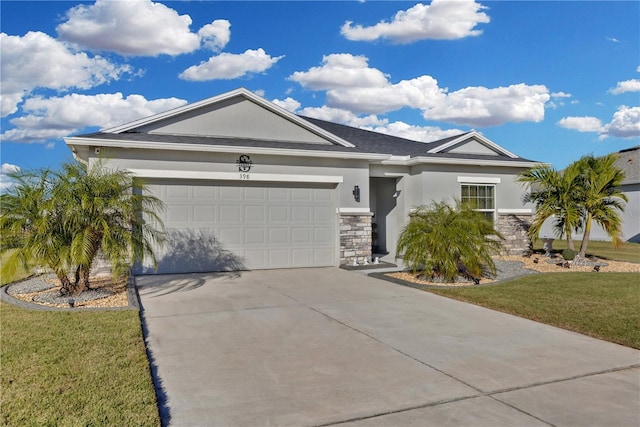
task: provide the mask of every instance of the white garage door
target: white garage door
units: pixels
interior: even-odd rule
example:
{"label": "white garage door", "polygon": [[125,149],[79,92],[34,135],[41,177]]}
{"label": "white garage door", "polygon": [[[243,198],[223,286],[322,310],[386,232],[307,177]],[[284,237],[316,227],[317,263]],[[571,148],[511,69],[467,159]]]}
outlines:
{"label": "white garage door", "polygon": [[[158,273],[181,272],[228,271],[234,270],[329,266],[335,265],[337,245],[335,189],[331,186],[310,185],[253,183],[249,185],[227,184],[219,182],[215,185],[190,182],[170,181],[151,181],[150,190],[165,203],[167,208],[161,216],[169,235],[169,241],[157,252],[158,264]],[[143,273],[155,273],[148,265],[144,269]]]}

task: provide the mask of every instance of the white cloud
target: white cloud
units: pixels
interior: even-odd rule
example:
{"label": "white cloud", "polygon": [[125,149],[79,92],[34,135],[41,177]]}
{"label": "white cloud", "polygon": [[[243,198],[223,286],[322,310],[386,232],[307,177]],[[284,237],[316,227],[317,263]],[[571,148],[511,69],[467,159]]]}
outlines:
{"label": "white cloud", "polygon": [[7,163],[2,163],[0,167],[0,194],[7,192],[14,184],[14,181],[7,175],[15,172],[20,172],[21,168],[19,166]]}
{"label": "white cloud", "polygon": [[76,52],[66,44],[58,41],[42,32],[30,32],[23,36],[10,36],[4,33],[0,33],[0,41],[2,48],[1,75],[0,85],[2,98],[1,109],[3,117],[16,112],[18,103],[34,89],[39,87],[63,91],[73,88],[86,89],[117,79],[123,74],[133,72],[129,65],[116,65],[99,56],[89,57],[85,52]]}
{"label": "white cloud", "polygon": [[539,122],[544,119],[545,109],[545,104],[550,98],[547,88],[543,85],[527,85],[523,83],[504,87],[493,88],[477,87],[469,87],[447,94],[446,99],[432,107],[424,110],[423,115],[426,119],[435,120],[440,120],[473,126],[495,126],[510,122],[521,122],[526,121]]}
{"label": "white cloud", "polygon": [[375,25],[367,27],[360,25],[355,25],[350,21],[345,22],[341,29],[341,33],[349,40],[366,41],[372,41],[382,38],[388,39],[397,43],[410,43],[418,40],[431,39],[458,39],[470,36],[480,35],[483,31],[473,29],[479,24],[491,22],[489,16],[482,11],[485,7],[472,0],[453,1],[449,0],[433,0],[430,5],[418,4],[408,9],[397,12],[390,22],[382,21]]}
{"label": "white cloud", "polygon": [[368,63],[368,58],[364,56],[356,56],[349,54],[332,54],[323,56],[321,67],[312,67],[307,71],[299,72],[295,72],[288,78],[299,83],[304,87],[314,90],[322,90],[340,88],[369,87],[375,87],[386,85],[388,76],[374,68],[369,68]]}
{"label": "white cloud", "polygon": [[[375,68],[369,68],[367,57],[342,54],[324,56],[322,66],[293,73],[289,78],[300,83],[304,87],[316,90],[326,90],[327,106],[359,113],[381,114],[407,107],[421,110],[427,120],[442,120],[460,124],[476,126],[492,126],[510,122],[530,121],[539,122],[544,118],[545,105],[551,98],[546,87],[542,85],[527,85],[523,83],[499,88],[470,87],[451,92],[446,88],[441,88],[435,78],[425,75],[395,83],[390,82],[387,75]],[[560,92],[555,95],[561,98],[571,96]]]}
{"label": "white cloud", "polygon": [[397,121],[382,126],[370,127],[372,128],[364,127],[364,128],[374,131],[413,140],[425,142],[433,142],[445,138],[461,134],[466,132],[458,129],[450,129],[444,130],[438,127],[430,126],[420,126],[410,125],[401,121]]}
{"label": "white cloud", "polygon": [[603,124],[601,120],[595,117],[567,117],[560,120],[558,124],[562,127],[583,132],[597,132],[599,135],[599,139],[605,139],[609,137],[627,138],[640,137],[640,107],[634,107],[620,106],[617,111],[613,114],[612,120],[607,124]]}
{"label": "white cloud", "polygon": [[79,131],[87,127],[108,127],[134,120],[187,104],[185,100],[174,98],[168,98],[149,100],[140,95],[130,95],[125,98],[121,93],[108,94],[87,95],[73,94],[53,98],[33,97],[24,102],[23,109],[26,115],[9,120],[15,128],[7,130],[1,135],[3,141],[31,143],[36,142],[44,142],[49,139],[63,137]]}
{"label": "white cloud", "polygon": [[203,46],[213,51],[219,51],[225,47],[230,40],[230,22],[226,20],[216,20],[209,24],[205,25],[197,32]]}
{"label": "white cloud", "polygon": [[640,107],[633,107],[621,106],[614,114],[612,120],[605,128],[603,136],[611,136],[621,138],[625,138],[640,137]]}
{"label": "white cloud", "polygon": [[174,10],[160,3],[155,3],[149,0],[123,1],[97,0],[93,5],[77,5],[66,12],[67,20],[56,28],[61,39],[95,50],[113,51],[126,56],[157,56],[161,54],[177,55],[194,51],[202,46],[218,51],[228,43],[230,35],[228,21],[218,20],[204,26],[196,33],[190,31],[192,20],[189,15],[180,15]]}
{"label": "white cloud", "polygon": [[640,92],[640,79],[632,79],[630,80],[622,81],[617,83],[616,87],[609,90],[610,93],[616,95],[628,92]]}
{"label": "white cloud", "polygon": [[580,117],[573,116],[567,117],[561,119],[558,123],[563,128],[575,130],[581,132],[600,132],[603,130],[603,126],[601,120],[595,117],[585,116]]}
{"label": "white cloud", "polygon": [[231,79],[238,78],[250,73],[260,73],[265,71],[285,56],[272,57],[265,52],[262,48],[255,50],[248,49],[244,53],[240,54],[223,53],[219,55],[211,57],[208,61],[204,61],[197,65],[189,67],[178,76],[182,79],[192,81],[204,81],[220,79]]}
{"label": "white cloud", "polygon": [[300,102],[290,97],[288,97],[283,100],[274,99],[271,102],[278,106],[287,110],[291,112],[296,112],[301,106]]}

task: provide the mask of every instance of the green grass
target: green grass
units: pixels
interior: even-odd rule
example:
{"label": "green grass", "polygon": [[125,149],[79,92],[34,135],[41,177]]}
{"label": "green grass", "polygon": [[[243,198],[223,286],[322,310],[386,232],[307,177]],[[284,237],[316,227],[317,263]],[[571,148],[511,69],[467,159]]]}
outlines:
{"label": "green grass", "polygon": [[553,273],[530,275],[511,281],[491,286],[447,289],[429,289],[430,292],[519,316],[627,346],[640,349],[640,274],[636,273]]}
{"label": "green grass", "polygon": [[2,328],[0,343],[2,405],[0,409],[0,424],[12,426],[96,426],[103,425],[130,426],[160,426],[156,399],[144,346],[138,313],[133,311],[73,312],[52,312],[27,310],[3,303],[0,307],[0,321]]}
{"label": "green grass", "polygon": [[[587,248],[587,255],[590,255],[605,259],[640,263],[640,243],[623,242],[618,249],[614,249],[611,242],[599,241],[589,241]],[[567,247],[566,240],[555,239],[553,243],[554,252],[560,252]],[[534,244],[534,250],[542,250],[543,241],[539,238]],[[573,242],[576,252],[579,251],[581,241],[579,240]]]}

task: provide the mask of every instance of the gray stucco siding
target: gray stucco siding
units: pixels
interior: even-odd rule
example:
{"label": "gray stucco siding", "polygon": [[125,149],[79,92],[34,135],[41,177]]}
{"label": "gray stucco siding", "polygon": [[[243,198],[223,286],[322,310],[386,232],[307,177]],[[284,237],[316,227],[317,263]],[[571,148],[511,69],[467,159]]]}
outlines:
{"label": "gray stucco siding", "polygon": [[452,201],[461,197],[461,184],[465,183],[471,183],[495,185],[495,206],[497,211],[504,210],[532,210],[532,205],[523,201],[524,187],[516,181],[516,175],[522,169],[510,168],[494,168],[466,166],[460,166],[454,167],[446,165],[429,165],[429,169],[425,170],[424,166],[414,167],[412,171],[415,175],[419,171],[420,181],[419,195],[414,192],[415,204],[427,204],[433,201]]}
{"label": "gray stucco siding", "polygon": [[[342,181],[338,185],[338,208],[369,208],[369,163],[365,160],[310,158],[295,156],[274,156],[258,154],[249,155],[252,164],[246,181],[251,181],[252,174],[271,174],[276,181],[287,176],[340,177]],[[107,159],[106,167],[134,170],[142,169],[147,170],[174,172],[187,171],[191,173],[198,172],[208,173],[219,172],[239,175],[237,181],[241,182],[238,165],[239,156],[244,153],[240,146],[236,153],[211,153],[111,148],[102,150],[101,155]],[[353,190],[356,185],[360,188],[360,202],[355,202]],[[90,150],[92,157],[91,161],[95,161],[96,157],[94,151]]]}
{"label": "gray stucco siding", "polygon": [[[300,142],[331,145],[331,142],[252,102],[237,96],[219,103],[173,117],[139,128],[140,132],[177,135],[218,136],[238,137]],[[247,117],[252,119],[247,123]]]}

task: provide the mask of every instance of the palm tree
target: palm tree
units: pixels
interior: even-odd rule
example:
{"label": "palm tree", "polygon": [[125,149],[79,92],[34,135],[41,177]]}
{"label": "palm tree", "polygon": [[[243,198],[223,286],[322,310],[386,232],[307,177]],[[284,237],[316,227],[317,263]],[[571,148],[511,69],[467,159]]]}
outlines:
{"label": "palm tree", "polygon": [[64,289],[68,289],[71,285],[68,275],[71,235],[65,229],[60,209],[51,203],[52,173],[51,169],[42,169],[38,171],[28,171],[14,172],[9,175],[16,183],[9,192],[0,196],[0,228],[2,239],[2,252],[11,251],[2,266],[1,275],[11,277],[19,266],[28,271],[35,267],[48,266],[56,275]]}
{"label": "palm tree", "polygon": [[[18,246],[3,268],[14,269],[20,264],[27,265],[45,264],[54,271],[61,282],[64,291],[72,295],[77,294],[88,288],[91,268],[96,257],[100,252],[110,261],[113,277],[121,277],[128,273],[133,263],[147,256],[155,263],[153,248],[163,240],[163,233],[155,227],[163,228],[162,223],[156,212],[163,207],[162,202],[150,194],[142,182],[127,171],[107,169],[101,160],[87,171],[78,163],[67,163],[57,172],[46,169],[33,172],[19,172],[12,175],[18,182],[8,193],[2,196],[0,223],[3,239],[7,236],[17,240]],[[73,273],[74,281],[69,278]]]}
{"label": "palm tree", "polygon": [[556,237],[561,238],[566,237],[568,249],[574,250],[574,243],[571,234],[582,226],[582,212],[580,208],[582,181],[582,175],[581,166],[575,161],[561,172],[547,165],[542,165],[528,170],[519,174],[518,181],[529,185],[530,192],[524,195],[524,201],[534,203],[536,213],[529,230],[529,235],[532,240],[536,239],[545,221],[550,218],[554,218],[553,226]]}
{"label": "palm tree", "polygon": [[419,270],[421,275],[430,278],[439,278],[452,283],[461,274],[477,279],[488,273],[496,275],[496,268],[491,256],[499,252],[502,246],[499,240],[503,237],[495,229],[493,223],[482,214],[457,201],[454,208],[445,202],[433,203],[429,206],[421,206],[412,214],[409,222],[401,232],[397,245],[397,254],[403,257],[405,264],[416,274]]}
{"label": "palm tree", "polygon": [[163,203],[157,198],[151,195],[140,180],[127,171],[107,169],[101,160],[87,171],[78,163],[68,163],[63,165],[52,194],[64,211],[67,226],[74,231],[70,249],[72,259],[77,266],[76,277],[72,293],[79,293],[88,288],[91,268],[96,257],[101,253],[110,263],[113,277],[122,277],[127,274],[134,263],[148,257],[156,264],[153,248],[163,241],[164,234],[155,228],[154,223],[162,228],[162,222],[157,213],[163,207]]}
{"label": "palm tree", "polygon": [[584,156],[578,161],[584,177],[582,187],[582,206],[584,218],[584,232],[579,254],[584,259],[589,239],[593,220],[611,237],[614,247],[618,247],[621,241],[621,229],[622,221],[619,213],[624,211],[624,202],[628,201],[627,196],[618,189],[625,177],[625,173],[614,165],[617,157],[614,153],[602,157]]}

